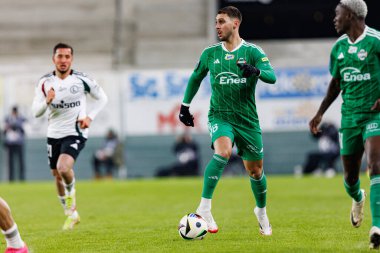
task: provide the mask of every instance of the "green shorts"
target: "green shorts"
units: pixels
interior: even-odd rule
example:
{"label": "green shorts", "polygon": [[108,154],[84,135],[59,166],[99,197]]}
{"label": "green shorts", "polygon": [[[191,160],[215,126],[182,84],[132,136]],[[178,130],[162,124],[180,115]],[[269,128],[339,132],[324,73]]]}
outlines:
{"label": "green shorts", "polygon": [[214,119],[208,123],[208,127],[211,138],[213,143],[220,137],[225,136],[231,139],[232,143],[237,145],[238,154],[242,157],[243,160],[252,161],[262,160],[264,155],[263,150],[263,145],[261,132],[254,130],[241,127],[231,124],[222,120]]}
{"label": "green shorts", "polygon": [[342,128],[339,130],[340,152],[341,155],[350,155],[364,149],[364,143],[367,138],[374,136],[380,136],[380,119],[378,120],[372,120],[362,124],[361,126],[354,128]]}

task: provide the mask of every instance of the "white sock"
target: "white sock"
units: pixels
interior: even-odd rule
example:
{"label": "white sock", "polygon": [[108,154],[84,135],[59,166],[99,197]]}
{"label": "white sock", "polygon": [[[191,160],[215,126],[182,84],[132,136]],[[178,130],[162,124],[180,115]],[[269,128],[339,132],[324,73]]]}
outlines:
{"label": "white sock", "polygon": [[20,234],[18,230],[17,225],[15,222],[14,224],[11,228],[6,231],[1,230],[3,231],[1,232],[5,235],[5,239],[7,243],[7,247],[14,248],[20,248],[24,247],[24,243],[21,238]]}
{"label": "white sock", "polygon": [[59,196],[58,194],[58,197],[59,201],[63,208],[65,208],[65,204],[66,200],[65,202],[65,196]]}
{"label": "white sock", "polygon": [[261,208],[257,207],[256,207],[258,211],[257,213],[259,216],[266,215],[266,207]]}
{"label": "white sock", "polygon": [[66,184],[63,180],[64,188],[65,186],[65,191],[66,195],[70,195],[73,189],[74,191],[75,187],[75,178],[73,178],[72,182],[68,184]]}
{"label": "white sock", "polygon": [[203,198],[202,196],[200,204],[198,209],[202,211],[211,211],[211,203],[212,199]]}

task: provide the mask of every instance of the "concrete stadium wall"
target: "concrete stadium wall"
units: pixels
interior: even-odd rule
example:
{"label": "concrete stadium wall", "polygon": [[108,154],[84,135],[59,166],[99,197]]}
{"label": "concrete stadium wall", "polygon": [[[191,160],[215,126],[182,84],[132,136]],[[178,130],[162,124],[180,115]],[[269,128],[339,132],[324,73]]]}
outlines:
{"label": "concrete stadium wall", "polygon": [[[2,0],[0,4],[0,52],[4,60],[0,59],[0,65],[11,65],[10,69],[17,68],[22,62],[33,69],[38,65],[44,64],[46,58],[51,56],[52,46],[61,41],[71,44],[77,52],[89,58],[89,65],[96,64],[97,68],[110,69],[116,61],[123,66],[148,67],[194,66],[197,59],[192,50],[199,52],[208,44],[210,22],[210,15],[214,16],[215,1],[207,0],[183,0],[179,3],[175,0],[115,0],[111,1],[91,0],[66,0],[63,5],[61,0],[22,0],[18,1]],[[185,55],[182,57],[176,57],[180,53]],[[35,64],[27,64],[33,61]]]}
{"label": "concrete stadium wall", "polygon": [[[125,151],[128,173],[128,178],[149,177],[153,177],[158,167],[170,164],[175,161],[175,157],[171,150],[176,137],[173,135],[166,135],[164,136],[139,136],[127,137],[125,143]],[[316,143],[313,141],[308,132],[303,131],[301,132],[287,132],[265,133],[263,135],[265,152],[264,163],[264,167],[267,174],[292,174],[294,166],[303,162],[307,152],[317,148]],[[27,180],[53,180],[47,163],[46,148],[46,139],[28,139],[26,147]],[[91,161],[92,153],[102,144],[102,138],[89,138],[84,149],[81,153],[77,161],[75,168],[76,175],[79,180],[91,179],[93,175]],[[201,135],[193,135],[194,140],[199,144],[201,157],[202,171],[214,152],[210,149],[210,139],[208,135],[203,134]],[[1,173],[3,182],[5,180],[4,175],[5,164],[4,153],[4,148],[3,151]],[[338,162],[340,169],[341,167],[340,162]]]}
{"label": "concrete stadium wall", "polygon": [[36,55],[46,52],[47,49],[50,54],[52,45],[60,41],[66,41],[75,45],[81,51],[87,52],[110,53],[112,48],[114,13],[114,1],[100,1],[84,0],[80,1],[70,0],[66,0],[63,5],[62,1],[50,0],[23,0],[19,1],[5,0],[1,0],[0,20],[1,24],[0,37],[0,52],[4,55],[32,54]]}
{"label": "concrete stadium wall", "polygon": [[[217,42],[214,25],[217,6],[215,0],[183,0],[179,2],[175,0],[120,0],[121,5],[120,12],[116,11],[118,1],[84,0],[80,1],[68,0],[63,4],[57,0],[2,0],[0,4],[0,52],[2,56],[0,60],[0,72],[23,72],[49,68],[52,48],[57,42],[62,41],[71,44],[75,50],[75,61],[83,71],[94,70],[107,70],[114,67],[115,62],[119,62],[118,69],[133,68],[192,68],[196,64],[203,49],[209,45]],[[273,67],[308,66],[327,65],[329,54],[335,39],[320,39],[313,40],[252,41],[264,49],[270,58]],[[117,19],[117,12],[122,16]]]}

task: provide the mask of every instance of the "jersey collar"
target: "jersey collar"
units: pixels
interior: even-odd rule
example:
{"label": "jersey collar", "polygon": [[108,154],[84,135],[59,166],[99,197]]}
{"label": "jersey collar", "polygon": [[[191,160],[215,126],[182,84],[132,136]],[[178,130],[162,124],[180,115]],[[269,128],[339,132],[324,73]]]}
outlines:
{"label": "jersey collar", "polygon": [[353,42],[352,42],[348,36],[347,40],[348,38],[348,43],[351,44],[355,44],[359,42],[364,39],[368,30],[368,26],[365,26],[365,28],[362,34]]}
{"label": "jersey collar", "polygon": [[231,52],[237,51],[243,44],[245,42],[242,38],[241,41],[239,45],[231,51],[230,51],[224,46],[224,42],[222,42],[222,48],[224,51]]}
{"label": "jersey collar", "polygon": [[[69,76],[70,75],[74,74],[73,73],[73,68],[72,70],[71,68]],[[56,76],[56,70],[54,70],[53,73],[54,76]]]}

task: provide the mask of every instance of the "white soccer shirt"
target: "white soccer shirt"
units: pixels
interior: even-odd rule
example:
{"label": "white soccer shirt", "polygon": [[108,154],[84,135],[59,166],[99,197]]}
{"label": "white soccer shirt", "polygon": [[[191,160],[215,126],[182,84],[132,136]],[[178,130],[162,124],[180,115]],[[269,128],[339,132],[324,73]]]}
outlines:
{"label": "white soccer shirt", "polygon": [[[33,101],[32,110],[35,117],[41,117],[48,109],[48,124],[47,137],[56,139],[68,136],[82,136],[87,139],[88,135],[88,129],[81,129],[77,123],[78,119],[82,119],[88,116],[93,120],[101,109],[104,107],[108,99],[102,88],[93,80],[83,73],[72,70],[69,76],[68,76],[63,80],[56,76],[54,71],[42,77],[39,81],[35,89],[35,96]],[[96,102],[90,112],[86,112],[86,94],[90,94],[92,98],[94,98]],[[55,97],[49,107],[46,102],[46,95],[51,88],[53,88],[55,92]]]}

